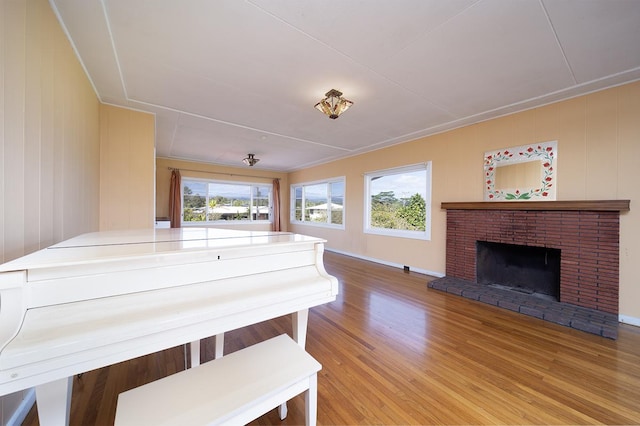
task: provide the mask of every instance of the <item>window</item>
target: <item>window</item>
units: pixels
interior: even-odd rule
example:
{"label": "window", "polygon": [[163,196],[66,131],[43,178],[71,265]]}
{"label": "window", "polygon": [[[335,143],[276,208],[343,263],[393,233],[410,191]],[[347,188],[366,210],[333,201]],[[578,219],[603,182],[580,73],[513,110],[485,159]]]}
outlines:
{"label": "window", "polygon": [[223,181],[214,181],[190,179],[183,179],[183,224],[196,223],[220,223],[230,221],[270,221],[271,213],[272,184],[231,183]]}
{"label": "window", "polygon": [[419,239],[430,239],[430,222],[429,217],[430,211],[431,167],[429,163],[367,173],[365,177],[365,233],[385,235]]}
{"label": "window", "polygon": [[338,227],[344,230],[344,208],[345,186],[345,179],[342,177],[320,182],[297,184],[291,186],[291,212],[290,216],[291,222],[333,227]]}

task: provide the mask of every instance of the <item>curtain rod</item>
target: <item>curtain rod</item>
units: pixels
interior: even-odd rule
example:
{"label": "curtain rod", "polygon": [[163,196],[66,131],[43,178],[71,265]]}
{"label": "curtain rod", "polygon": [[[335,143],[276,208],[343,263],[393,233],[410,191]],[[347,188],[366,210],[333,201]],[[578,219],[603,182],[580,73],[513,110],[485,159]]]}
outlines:
{"label": "curtain rod", "polygon": [[271,180],[275,179],[280,180],[280,178],[274,178],[263,176],[252,175],[242,174],[237,174],[218,172],[207,171],[190,169],[183,169],[170,167],[166,167],[170,170],[184,171],[188,171],[200,173],[204,173],[222,175],[233,177],[233,176],[246,177],[266,179],[271,179]]}

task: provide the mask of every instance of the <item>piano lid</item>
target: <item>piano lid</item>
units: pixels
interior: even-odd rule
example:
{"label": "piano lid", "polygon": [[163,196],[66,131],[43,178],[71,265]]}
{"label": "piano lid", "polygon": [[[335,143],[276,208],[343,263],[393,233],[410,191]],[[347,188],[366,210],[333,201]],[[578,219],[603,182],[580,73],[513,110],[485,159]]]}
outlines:
{"label": "piano lid", "polygon": [[229,239],[244,239],[252,237],[266,237],[271,236],[294,235],[286,232],[253,231],[212,228],[195,228],[188,227],[183,228],[153,229],[155,228],[96,232],[83,234],[51,246],[51,249],[78,247],[156,243],[163,242],[177,242],[214,240]]}
{"label": "piano lid", "polygon": [[209,228],[185,227],[187,228],[144,229],[94,232],[80,235],[27,255],[0,265],[0,272],[23,270],[78,264],[92,263],[97,261],[114,260],[135,257],[140,257],[177,252],[199,251],[271,244],[294,244],[316,242],[326,242],[323,239],[285,232],[255,231]]}

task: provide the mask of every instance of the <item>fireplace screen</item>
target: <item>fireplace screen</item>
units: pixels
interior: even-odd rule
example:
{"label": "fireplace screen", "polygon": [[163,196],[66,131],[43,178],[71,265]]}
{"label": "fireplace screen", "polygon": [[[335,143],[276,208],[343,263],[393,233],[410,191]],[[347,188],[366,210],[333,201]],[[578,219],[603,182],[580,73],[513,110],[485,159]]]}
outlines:
{"label": "fireplace screen", "polygon": [[548,248],[477,241],[477,256],[476,260],[477,270],[477,280],[479,284],[494,285],[529,294],[534,294],[549,297],[559,301],[560,285],[560,250]]}

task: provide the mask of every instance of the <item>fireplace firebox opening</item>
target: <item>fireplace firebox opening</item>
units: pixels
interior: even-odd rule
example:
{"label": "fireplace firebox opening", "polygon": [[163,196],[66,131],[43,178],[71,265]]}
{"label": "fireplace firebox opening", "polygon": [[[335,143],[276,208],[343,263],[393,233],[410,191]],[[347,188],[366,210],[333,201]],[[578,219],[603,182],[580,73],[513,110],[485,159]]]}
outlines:
{"label": "fireplace firebox opening", "polygon": [[559,301],[560,295],[560,264],[561,250],[551,248],[519,245],[480,241],[476,241],[476,248],[476,275],[478,283],[507,289],[534,295]]}

